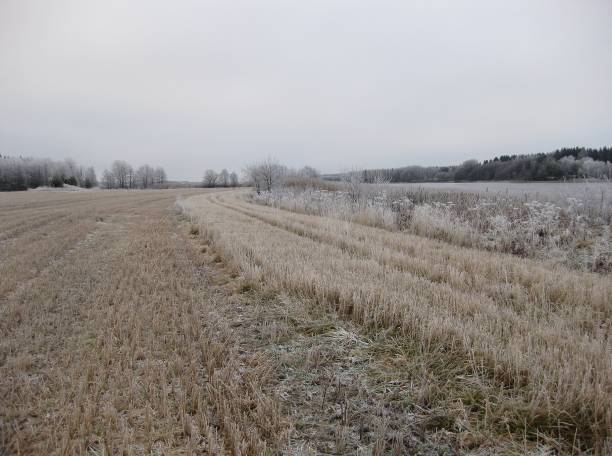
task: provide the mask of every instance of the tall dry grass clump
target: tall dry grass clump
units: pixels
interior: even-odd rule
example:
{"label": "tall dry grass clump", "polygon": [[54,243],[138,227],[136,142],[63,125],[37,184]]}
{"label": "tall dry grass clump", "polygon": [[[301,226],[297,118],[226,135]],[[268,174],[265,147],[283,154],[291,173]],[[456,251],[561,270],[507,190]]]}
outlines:
{"label": "tall dry grass clump", "polygon": [[429,353],[446,352],[461,361],[475,378],[488,378],[499,387],[497,394],[479,398],[471,405],[465,404],[466,413],[480,413],[479,423],[506,432],[562,439],[571,445],[603,451],[612,425],[612,410],[609,393],[611,376],[610,329],[612,283],[595,274],[575,272],[562,267],[548,267],[537,261],[456,246],[449,243],[400,232],[392,232],[332,218],[299,214],[247,202],[245,193],[235,192],[230,194],[197,196],[181,202],[181,206],[222,254],[240,268],[250,281],[316,299],[343,312],[367,327],[392,329],[404,338],[418,341],[422,350]]}
{"label": "tall dry grass clump", "polygon": [[449,191],[432,188],[393,185],[335,184],[336,188],[321,187],[314,181],[311,186],[289,186],[252,196],[257,202],[292,211],[335,218],[393,230],[399,230],[460,245],[514,254],[518,256],[534,258],[551,263],[560,263],[576,269],[605,273],[612,272],[612,183],[608,192],[574,192],[565,197],[548,195],[542,199],[528,193],[521,196],[499,192]]}

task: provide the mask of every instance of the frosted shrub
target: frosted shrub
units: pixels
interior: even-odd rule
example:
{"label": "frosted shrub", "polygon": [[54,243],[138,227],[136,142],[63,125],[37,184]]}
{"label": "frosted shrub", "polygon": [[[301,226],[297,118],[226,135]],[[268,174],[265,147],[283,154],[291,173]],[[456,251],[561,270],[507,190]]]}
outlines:
{"label": "frosted shrub", "polygon": [[331,217],[363,224],[391,229],[396,227],[396,215],[392,208],[387,206],[382,198],[374,199],[359,199],[355,201],[353,193],[341,191],[332,192],[324,190],[309,189],[304,191],[294,191],[286,189],[280,189],[269,192],[262,192],[252,197],[256,201],[270,206],[302,213]]}
{"label": "frosted shrub", "polygon": [[526,244],[526,250],[553,248],[558,245],[559,237],[559,220],[560,208],[551,203],[543,202],[533,201],[525,204],[528,212],[527,218],[518,223],[519,234]]}
{"label": "frosted shrub", "polygon": [[394,229],[396,225],[395,215],[391,209],[382,206],[374,205],[365,205],[357,210],[357,211],[353,216],[343,218],[370,226],[381,227],[389,229]]}
{"label": "frosted shrub", "polygon": [[499,214],[492,216],[489,220],[491,227],[490,233],[495,237],[501,236],[508,232],[512,229],[512,224],[510,220],[504,215]]}
{"label": "frosted shrub", "polygon": [[610,228],[606,227],[601,235],[596,240],[591,251],[592,253],[590,260],[587,264],[593,272],[612,272],[612,238]]}
{"label": "frosted shrub", "polygon": [[595,211],[593,202],[573,197],[550,202],[509,196],[462,192],[449,192],[423,188],[415,189],[378,185],[362,185],[359,190],[346,186],[333,190],[310,188],[282,188],[252,196],[254,200],[263,204],[296,212],[329,217],[392,230],[401,230],[463,246],[476,247],[561,263],[580,269],[604,272],[612,270],[610,220],[604,207]]}
{"label": "frosted shrub", "polygon": [[513,253],[518,253],[525,250],[524,240],[518,233],[511,219],[507,216],[503,214],[496,214],[488,218],[489,228],[485,234],[485,247],[490,249]]}
{"label": "frosted shrub", "polygon": [[436,239],[448,241],[460,245],[469,246],[473,246],[478,236],[474,229],[466,222],[458,218],[452,211],[453,203],[436,203],[432,205],[426,204],[414,207],[412,218],[409,226],[410,230],[416,234]]}
{"label": "frosted shrub", "polygon": [[[586,239],[590,234],[588,219],[584,212],[585,206],[584,202],[576,198],[567,198],[567,206],[564,215],[567,220],[567,229],[571,237]],[[605,225],[603,221],[598,217],[597,224]]]}
{"label": "frosted shrub", "polygon": [[602,232],[587,239],[578,239],[574,244],[574,249],[568,252],[568,260],[574,267],[594,272],[607,273],[612,272],[612,236],[609,227],[605,227]]}

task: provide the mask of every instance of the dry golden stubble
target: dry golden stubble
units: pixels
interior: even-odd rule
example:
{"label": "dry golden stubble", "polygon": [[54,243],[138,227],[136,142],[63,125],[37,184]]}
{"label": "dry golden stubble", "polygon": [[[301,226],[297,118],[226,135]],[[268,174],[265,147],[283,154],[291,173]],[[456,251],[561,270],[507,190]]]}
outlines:
{"label": "dry golden stubble", "polygon": [[[610,373],[609,327],[611,284],[592,274],[577,273],[563,268],[548,268],[531,260],[461,248],[423,238],[360,226],[326,218],[300,215],[250,204],[237,192],[191,198],[182,203],[185,211],[201,224],[200,230],[224,256],[240,267],[250,282],[315,298],[342,310],[367,326],[397,328],[408,337],[417,337],[426,350],[455,352],[469,363],[474,371],[492,378],[502,387],[499,397],[485,405],[495,413],[488,417],[489,423],[518,433],[526,430],[532,438],[539,434],[561,436],[570,442],[601,449],[607,438],[612,418],[608,393]],[[440,271],[439,263],[428,260],[429,255],[444,259],[450,272]],[[453,270],[462,274],[467,283],[459,284],[452,276]]]}

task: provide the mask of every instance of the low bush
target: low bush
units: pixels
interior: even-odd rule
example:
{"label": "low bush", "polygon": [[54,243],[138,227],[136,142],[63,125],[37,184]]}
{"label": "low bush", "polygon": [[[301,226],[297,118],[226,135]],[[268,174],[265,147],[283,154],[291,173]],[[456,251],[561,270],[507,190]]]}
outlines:
{"label": "low bush", "polygon": [[586,198],[581,199],[573,197],[551,201],[515,197],[501,194],[482,194],[474,192],[453,192],[431,189],[362,184],[358,192],[345,188],[339,183],[331,183],[332,191],[321,187],[317,184],[309,186],[302,183],[252,196],[256,202],[301,213],[323,216],[394,230],[403,230],[415,234],[452,243],[456,245],[481,248],[563,264],[579,269],[605,273],[612,269],[611,217],[607,206]]}

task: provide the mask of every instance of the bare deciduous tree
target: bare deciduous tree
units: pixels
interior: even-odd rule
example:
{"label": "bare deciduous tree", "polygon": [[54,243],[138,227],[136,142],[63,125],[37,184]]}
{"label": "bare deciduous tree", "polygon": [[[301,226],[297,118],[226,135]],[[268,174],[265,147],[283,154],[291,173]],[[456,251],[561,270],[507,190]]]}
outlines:
{"label": "bare deciduous tree", "polygon": [[139,187],[144,189],[152,187],[153,183],[154,169],[150,165],[146,164],[139,167],[136,173],[136,182]]}
{"label": "bare deciduous tree", "polygon": [[110,189],[116,188],[115,187],[115,179],[113,175],[113,173],[108,170],[104,170],[103,174],[102,175],[102,181],[101,183],[103,188]]}
{"label": "bare deciduous tree", "polygon": [[167,178],[165,170],[161,167],[156,167],[154,171],[154,175],[153,179],[155,187],[161,188],[166,182]]}
{"label": "bare deciduous tree", "polygon": [[312,167],[308,166],[304,166],[304,167],[300,169],[297,173],[297,176],[301,178],[314,179],[321,177],[319,171]]}
{"label": "bare deciduous tree", "polygon": [[[41,186],[52,185],[60,187],[65,184],[86,186],[86,174],[81,166],[71,159],[67,159],[63,161],[54,161],[47,159],[39,159],[16,157],[0,156],[0,191],[24,190]],[[88,181],[95,183],[97,180],[93,168],[90,168],[89,177]]]}
{"label": "bare deciduous tree", "polygon": [[205,171],[203,181],[203,185],[210,188],[215,187],[218,179],[218,177],[217,173],[213,170],[209,169]]}
{"label": "bare deciduous tree", "polygon": [[231,172],[229,177],[230,181],[230,185],[233,187],[237,187],[239,184],[239,180],[238,176],[235,172]]}
{"label": "bare deciduous tree", "polygon": [[272,158],[268,158],[261,162],[254,163],[246,167],[244,171],[248,181],[253,185],[258,193],[262,191],[270,191],[281,184],[287,172],[287,168]]}
{"label": "bare deciduous tree", "polygon": [[94,168],[92,167],[88,167],[84,172],[84,176],[83,187],[88,188],[97,187],[98,183]]}
{"label": "bare deciduous tree", "polygon": [[[166,174],[164,169],[160,167],[154,168],[146,164],[141,166],[135,171],[131,165],[123,161],[116,161],[112,163],[111,170],[105,170],[102,179],[102,187],[107,189],[116,188],[140,188],[145,189],[154,187],[159,189],[166,181]],[[84,179],[92,185],[97,185],[95,174],[91,175],[93,169],[85,170]]]}
{"label": "bare deciduous tree", "polygon": [[357,203],[361,199],[362,186],[364,179],[363,173],[357,170],[353,170],[349,172],[343,174],[343,181],[347,192],[349,197],[353,203]]}
{"label": "bare deciduous tree", "polygon": [[111,172],[113,175],[115,183],[118,187],[123,189],[128,188],[129,176],[133,171],[131,166],[126,162],[122,160],[115,160],[111,166]]}
{"label": "bare deciduous tree", "polygon": [[132,166],[130,164],[127,170],[127,188],[135,188],[136,186],[136,173]]}
{"label": "bare deciduous tree", "polygon": [[229,173],[227,169],[224,169],[219,173],[218,178],[218,184],[223,187],[225,187],[229,186]]}

